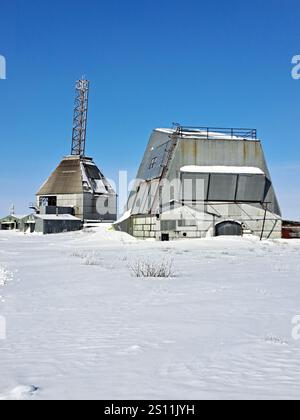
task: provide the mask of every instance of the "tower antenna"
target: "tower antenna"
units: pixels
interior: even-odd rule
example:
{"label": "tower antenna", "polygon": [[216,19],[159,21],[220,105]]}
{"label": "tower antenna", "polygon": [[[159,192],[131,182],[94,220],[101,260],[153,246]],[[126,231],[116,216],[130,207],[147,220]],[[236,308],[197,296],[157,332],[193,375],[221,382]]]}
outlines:
{"label": "tower antenna", "polygon": [[76,82],[76,91],[73,122],[72,142],[72,146],[71,155],[78,156],[85,156],[86,142],[87,123],[88,111],[89,87],[89,81],[82,77],[82,79]]}

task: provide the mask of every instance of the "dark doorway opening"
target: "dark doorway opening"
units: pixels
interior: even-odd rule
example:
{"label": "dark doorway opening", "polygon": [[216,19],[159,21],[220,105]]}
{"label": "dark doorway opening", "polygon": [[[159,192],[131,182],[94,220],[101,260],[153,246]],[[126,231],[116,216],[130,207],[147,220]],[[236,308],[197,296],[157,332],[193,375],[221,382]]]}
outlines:
{"label": "dark doorway opening", "polygon": [[215,235],[216,236],[242,236],[243,232],[242,226],[238,223],[236,222],[228,221],[219,224],[216,226]]}

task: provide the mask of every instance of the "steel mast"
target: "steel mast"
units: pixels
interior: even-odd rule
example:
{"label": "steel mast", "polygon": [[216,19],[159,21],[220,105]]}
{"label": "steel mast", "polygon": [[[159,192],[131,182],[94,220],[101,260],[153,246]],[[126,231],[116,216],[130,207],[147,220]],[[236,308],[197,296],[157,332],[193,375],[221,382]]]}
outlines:
{"label": "steel mast", "polygon": [[73,122],[72,142],[72,146],[71,155],[78,156],[85,156],[86,142],[87,123],[88,111],[89,87],[89,81],[83,78],[76,82],[76,91]]}

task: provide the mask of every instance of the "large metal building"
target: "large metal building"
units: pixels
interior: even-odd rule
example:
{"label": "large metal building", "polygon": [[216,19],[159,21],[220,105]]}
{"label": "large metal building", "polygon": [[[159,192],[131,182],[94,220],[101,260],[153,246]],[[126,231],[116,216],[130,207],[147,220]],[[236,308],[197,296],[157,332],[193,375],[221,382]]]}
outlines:
{"label": "large metal building", "polygon": [[59,208],[69,208],[73,209],[73,216],[85,221],[115,221],[117,217],[117,195],[112,187],[101,171],[97,167],[92,158],[86,157],[86,139],[88,106],[89,84],[87,80],[82,79],[76,82],[76,94],[73,124],[72,145],[71,155],[65,157],[37,193],[37,203],[33,206],[38,213],[45,213],[44,207],[58,208],[60,214]]}
{"label": "large metal building", "polygon": [[152,134],[139,170],[135,186],[129,197],[126,214],[115,224],[116,229],[126,231],[135,237],[143,239],[152,238],[164,241],[182,238],[204,238],[210,236],[253,234],[262,238],[280,238],[282,233],[281,213],[265,158],[261,142],[258,138],[256,129],[221,129],[184,127],[177,125],[170,129],[156,129]]}

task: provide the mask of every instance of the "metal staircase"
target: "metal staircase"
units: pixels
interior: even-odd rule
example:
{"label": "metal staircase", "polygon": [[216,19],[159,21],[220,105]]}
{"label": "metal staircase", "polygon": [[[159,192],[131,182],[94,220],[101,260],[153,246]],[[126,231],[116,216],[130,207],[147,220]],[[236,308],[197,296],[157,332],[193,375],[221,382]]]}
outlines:
{"label": "metal staircase", "polygon": [[[164,164],[163,165],[163,169],[161,175],[159,179],[159,184],[157,188],[156,192],[154,196],[152,206],[150,212],[149,210],[149,214],[153,214],[156,213],[155,208],[155,204],[157,200],[157,199],[160,195],[160,192],[162,188],[162,181],[167,177],[170,167],[170,165],[172,161],[176,151],[177,147],[181,134],[181,128],[178,126],[176,126],[176,130],[169,136],[171,142],[170,143],[170,147],[166,149],[166,160]],[[158,203],[158,208],[160,208],[160,203]]]}

